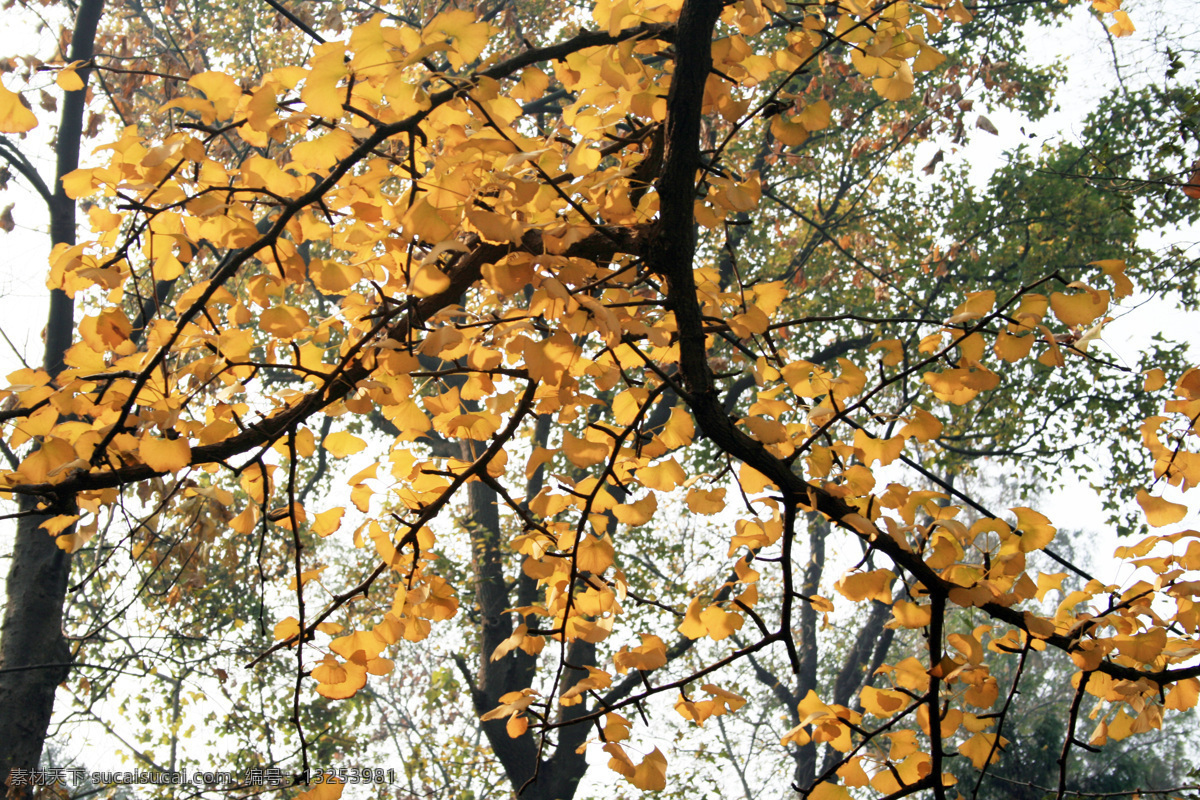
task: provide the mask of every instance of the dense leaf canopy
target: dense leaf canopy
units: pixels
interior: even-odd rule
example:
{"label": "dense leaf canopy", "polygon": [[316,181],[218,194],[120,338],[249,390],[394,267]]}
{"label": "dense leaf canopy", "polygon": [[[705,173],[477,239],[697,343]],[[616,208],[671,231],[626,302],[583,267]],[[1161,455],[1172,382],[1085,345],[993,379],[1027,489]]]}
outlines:
{"label": "dense leaf canopy", "polygon": [[[1074,697],[1051,725],[1062,792],[1073,751],[1161,728],[1165,713],[1192,709],[1200,692],[1200,532],[1177,529],[1188,508],[1172,492],[1200,484],[1200,372],[1165,344],[1133,367],[1096,352],[1105,325],[1138,284],[1195,302],[1194,270],[1168,272],[1137,247],[1139,231],[1197,216],[1184,180],[1198,142],[1153,124],[1153,114],[1195,122],[1194,94],[1173,85],[1123,92],[1091,117],[1082,142],[1020,152],[980,190],[951,169],[932,191],[912,178],[916,145],[995,129],[967,95],[1037,117],[1048,107],[1051,76],[1023,63],[1017,27],[1057,13],[1047,5],[851,0],[820,6],[769,0],[601,0],[584,15],[559,7],[364,14],[339,37],[328,20],[291,20],[319,43],[283,36],[264,57],[161,62],[170,90],[154,97],[146,68],[107,72],[104,57],[63,64],[58,86],[81,94],[85,80],[112,80],[123,129],[95,165],[62,175],[61,191],[86,205],[89,237],[55,243],[47,283],[83,311],[60,358],[10,375],[0,416],[9,463],[0,484],[82,569],[78,662],[105,651],[111,598],[131,596],[181,637],[157,657],[213,675],[182,640],[193,636],[247,654],[290,723],[288,769],[304,775],[337,754],[354,707],[406,680],[396,654],[442,653],[459,671],[431,670],[432,692],[462,688],[508,784],[523,797],[570,798],[595,752],[638,790],[673,786],[669,755],[648,740],[662,714],[710,730],[747,705],[786,716],[771,746],[791,755],[796,790],[824,800],[857,794],[954,796],[964,765],[986,771],[1009,745],[1006,720],[1028,659],[1056,659],[1061,692]],[[1105,585],[1058,552],[1051,519],[1025,504],[997,512],[972,490],[984,458],[1032,483],[1071,467],[1095,446],[1111,451],[1111,513],[1135,496],[1145,516],[1113,518],[1134,540],[1117,555],[1141,570],[1127,585]],[[7,88],[0,92],[0,130],[20,134],[38,121]],[[1094,0],[1115,37],[1133,30],[1117,0]],[[246,736],[252,725],[229,715],[220,736]],[[836,626],[859,630],[857,642],[832,639]]]}

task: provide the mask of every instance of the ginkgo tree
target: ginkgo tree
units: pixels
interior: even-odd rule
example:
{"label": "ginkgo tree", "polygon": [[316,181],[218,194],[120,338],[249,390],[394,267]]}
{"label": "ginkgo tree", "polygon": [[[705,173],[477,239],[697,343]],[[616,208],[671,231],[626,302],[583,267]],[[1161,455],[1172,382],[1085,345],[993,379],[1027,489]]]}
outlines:
{"label": "ginkgo tree", "polygon": [[[167,106],[187,121],[166,132],[126,129],[101,164],[62,177],[67,195],[92,198],[92,240],[54,248],[48,285],[89,303],[59,372],[20,370],[5,391],[5,441],[21,462],[0,476],[4,490],[37,504],[44,532],[64,553],[78,551],[124,507],[162,508],[200,496],[227,507],[229,535],[269,537],[293,612],[273,622],[275,642],[258,656],[292,663],[297,779],[314,769],[299,696],[348,700],[394,669],[393,647],[435,637],[463,613],[476,617],[481,664],[463,672],[492,751],[520,797],[571,797],[590,748],[637,789],[663,789],[670,780],[667,754],[638,742],[660,697],[679,718],[699,727],[745,706],[726,676],[761,656],[777,656],[796,679],[795,722],[779,745],[828,744],[835,754],[796,788],[815,797],[956,793],[951,758],[985,768],[1003,755],[1004,697],[991,670],[995,655],[1048,650],[1074,666],[1059,779],[1067,780],[1071,747],[1148,730],[1198,701],[1196,531],[1148,536],[1119,554],[1156,575],[1127,587],[1091,582],[1062,596],[1063,574],[1034,570],[1028,557],[1052,546],[1056,528],[1032,507],[997,516],[889,470],[934,448],[947,420],[1003,389],[1003,378],[1031,362],[1065,373],[1080,369],[1113,304],[1133,291],[1121,252],[1014,284],[963,281],[948,315],[932,318],[877,291],[875,312],[835,318],[861,322],[862,346],[807,360],[794,330],[822,322],[796,306],[793,282],[749,258],[729,259],[729,223],[754,226],[759,249],[788,235],[755,215],[764,197],[765,153],[784,157],[833,126],[840,95],[824,96],[817,74],[839,74],[873,106],[903,103],[944,58],[930,39],[973,16],[962,3],[846,2],[817,8],[756,0],[597,3],[585,28],[543,45],[494,47],[494,25],[463,9],[446,10],[417,26],[378,15],[340,40],[319,44],[306,64],[275,68],[252,85],[215,70],[196,74]],[[1151,527],[1175,526],[1187,510],[1161,490],[1200,482],[1200,369],[1148,373],[1144,391],[1170,394],[1159,414],[1138,421],[1153,466],[1137,496]],[[882,626],[923,633],[920,652],[878,665],[851,698],[819,691],[804,620],[871,602]],[[631,574],[661,509],[673,502],[725,526],[708,575],[690,571],[651,594]],[[863,555],[826,597],[805,575],[805,529],[842,533]],[[349,508],[305,496],[304,461],[348,458]],[[343,538],[358,555],[358,571],[327,576],[321,554]],[[36,122],[5,90],[0,129],[22,131]],[[1115,35],[1132,25],[1115,1],[1101,0]],[[956,607],[983,620],[970,630],[948,629]],[[356,429],[371,416],[390,434],[384,445]],[[135,333],[129,307],[151,309]],[[904,338],[879,336],[882,324],[903,326]],[[254,153],[231,161],[231,139]]]}
{"label": "ginkgo tree", "polygon": [[[16,136],[0,135],[0,189],[19,182],[48,207],[50,243],[76,243],[76,201],[62,189],[60,178],[79,166],[79,153],[100,135],[107,119],[166,125],[173,111],[167,103],[192,74],[208,70],[215,59],[251,80],[271,63],[293,63],[305,57],[303,33],[255,42],[255,25],[266,20],[247,6],[201,3],[167,9],[119,2],[88,2],[66,9],[74,18],[61,29],[54,57],[42,49],[6,57],[0,65],[10,85],[25,85],[45,112],[61,110],[52,142],[54,172],[43,171],[33,145],[20,134],[35,118],[20,104],[5,108]],[[103,572],[111,564],[101,540],[91,549],[70,556],[42,535],[40,514],[24,513],[19,518],[8,576],[0,670],[0,728],[14,732],[0,750],[0,764],[35,763],[46,734],[55,687],[78,657],[78,641],[128,640],[112,627],[114,619],[130,620],[128,583]],[[91,649],[104,665],[73,685],[74,713],[95,717],[95,700],[112,695],[110,679],[137,670],[160,687],[174,685],[174,714],[177,718],[183,679],[216,656],[208,652],[173,675],[165,660],[188,661],[187,644],[210,639],[219,628],[210,627],[212,606],[248,616],[253,612],[227,601],[231,597],[251,601],[232,581],[214,581],[213,592],[201,603],[196,595],[198,573],[214,578],[204,533],[213,521],[224,522],[222,507],[198,495],[169,510],[176,518],[141,561],[147,579],[131,593],[134,605],[145,592],[173,605],[179,597],[175,584],[187,586],[195,619],[176,614],[173,626],[137,630],[140,647],[114,655]],[[64,292],[54,291],[43,337],[45,352],[38,357],[51,377],[63,369],[62,356],[74,336],[74,303]],[[140,342],[141,320],[153,315],[159,297],[168,294],[172,283],[164,280],[131,314]],[[64,9],[21,2],[18,9],[50,26]],[[70,569],[90,577],[71,591],[65,632],[62,618]],[[369,19],[351,4],[338,9],[337,22]],[[204,618],[204,637],[179,635]],[[47,70],[45,60],[74,64],[76,70]],[[26,221],[28,198],[17,207],[16,219]],[[190,534],[173,539],[167,531],[177,525]],[[235,164],[240,155],[235,147],[226,162]],[[64,632],[75,639],[74,649],[63,640]],[[10,204],[3,228],[11,230]],[[92,619],[80,631],[70,624]],[[169,642],[154,654],[155,640]],[[175,766],[174,750],[164,764]],[[142,766],[162,769],[152,760]],[[6,322],[5,336],[14,332]]]}

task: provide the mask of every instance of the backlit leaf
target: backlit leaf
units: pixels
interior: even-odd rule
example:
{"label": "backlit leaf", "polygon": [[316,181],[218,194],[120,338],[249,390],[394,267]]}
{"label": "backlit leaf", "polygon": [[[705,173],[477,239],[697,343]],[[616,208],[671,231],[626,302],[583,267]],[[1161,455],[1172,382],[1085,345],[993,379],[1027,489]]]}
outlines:
{"label": "backlit leaf", "polygon": [[38,124],[34,113],[24,106],[19,95],[11,91],[0,82],[0,133],[23,133],[32,129]]}
{"label": "backlit leaf", "polygon": [[335,457],[340,458],[360,452],[366,447],[366,443],[363,439],[344,431],[337,431],[326,436],[321,445]]}
{"label": "backlit leaf", "polygon": [[344,783],[336,778],[332,778],[315,784],[309,789],[296,795],[297,800],[338,800],[342,795],[345,785]]}
{"label": "backlit leaf", "polygon": [[850,800],[851,796],[844,786],[832,783],[828,781],[823,781],[815,786],[807,796],[813,800]]}
{"label": "backlit leaf", "polygon": [[1068,295],[1060,292],[1053,292],[1050,297],[1050,305],[1056,317],[1067,326],[1080,326],[1090,324],[1104,314],[1108,307],[1108,291],[1091,292],[1087,291]]}
{"label": "backlit leaf", "polygon": [[273,634],[276,641],[281,641],[289,639],[298,635],[300,630],[299,625],[299,621],[294,617],[290,616],[274,625]]}
{"label": "backlit leaf", "polygon": [[594,574],[601,574],[613,564],[614,549],[611,539],[606,535],[602,537],[585,537],[578,545],[576,557],[578,568]]}
{"label": "backlit leaf", "polygon": [[200,90],[213,105],[220,119],[226,119],[232,116],[241,97],[242,92],[235,79],[227,74],[215,71],[206,71],[193,76],[188,81],[188,85]]}
{"label": "backlit leaf", "polygon": [[338,530],[345,512],[345,508],[334,508],[329,510],[316,514],[310,528],[313,533],[323,537],[328,536]]}
{"label": "backlit leaf", "polygon": [[890,603],[891,599],[890,583],[895,576],[889,569],[877,569],[872,571],[850,573],[835,583],[835,587],[842,595],[853,601],[859,601],[870,598],[886,603]]}
{"label": "backlit leaf", "polygon": [[169,439],[146,436],[139,441],[138,452],[144,463],[152,469],[159,472],[177,472],[190,464],[191,450],[186,439],[181,438]]}
{"label": "backlit leaf", "polygon": [[694,488],[688,491],[686,499],[687,506],[693,513],[706,514],[713,514],[718,513],[725,508],[725,488],[720,488],[708,491]]}
{"label": "backlit leaf", "polygon": [[1162,527],[1180,522],[1186,515],[1188,509],[1186,505],[1172,502],[1161,497],[1153,496],[1145,489],[1140,489],[1136,496],[1136,500],[1142,508],[1147,520],[1152,527]]}
{"label": "backlit leaf", "polygon": [[83,63],[76,61],[64,67],[58,71],[55,77],[55,81],[58,87],[66,91],[77,91],[84,88],[84,84],[82,79],[76,71]]}
{"label": "backlit leaf", "polygon": [[286,305],[278,305],[265,310],[259,317],[259,323],[263,330],[275,336],[285,339],[293,338],[301,331],[307,327],[310,319],[308,313],[302,309]]}
{"label": "backlit leaf", "polygon": [[666,787],[667,760],[656,746],[637,766],[633,775],[627,778],[637,788],[647,791],[659,791]]}

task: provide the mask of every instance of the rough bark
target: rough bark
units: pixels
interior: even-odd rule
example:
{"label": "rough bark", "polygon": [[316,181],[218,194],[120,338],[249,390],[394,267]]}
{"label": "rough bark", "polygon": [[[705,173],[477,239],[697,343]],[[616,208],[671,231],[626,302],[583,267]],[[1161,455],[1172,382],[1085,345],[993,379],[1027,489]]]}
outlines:
{"label": "rough bark", "polygon": [[[468,507],[465,524],[472,541],[475,592],[480,620],[479,662],[472,698],[476,712],[481,715],[498,706],[502,695],[531,687],[538,659],[518,649],[498,660],[491,661],[491,654],[514,630],[510,609],[514,604],[510,591],[528,599],[533,582],[522,575],[511,588],[505,580],[504,564],[508,551],[501,533],[497,491],[480,481],[468,485]],[[506,731],[506,718],[481,722],[482,729],[512,788],[522,800],[571,800],[587,768],[585,755],[575,752],[590,730],[588,724],[559,728],[556,744],[542,748],[536,734],[511,738]],[[569,649],[566,661],[574,666],[595,664],[595,646],[576,640]],[[588,674],[585,670],[564,669],[563,692]],[[585,706],[581,704],[563,709],[562,723],[583,715]],[[539,420],[538,429],[544,437],[550,427]],[[530,497],[539,488],[530,485]],[[540,470],[534,482],[541,483]]]}
{"label": "rough bark", "polygon": [[[796,679],[795,698],[803,700],[809,692],[818,690],[818,644],[817,637],[818,615],[811,603],[806,602],[799,604],[800,630],[800,639],[797,644],[800,666]],[[830,529],[828,521],[814,513],[809,520],[809,560],[805,567],[801,593],[810,597],[819,594],[825,563],[825,541]],[[816,742],[809,742],[796,751],[795,785],[806,786],[812,785],[816,774],[817,748]],[[789,709],[796,725],[800,722],[796,709]]]}
{"label": "rough bark", "polygon": [[[6,733],[0,740],[0,774],[6,782],[12,769],[37,769],[51,719],[55,689],[68,675],[69,649],[62,632],[63,607],[68,579],[70,558],[45,531],[37,527],[47,516],[35,515],[20,518],[7,584],[7,596],[0,648],[0,729]],[[21,511],[33,511],[34,502],[23,498],[20,504]],[[24,796],[13,786],[15,796]]]}
{"label": "rough bark", "polygon": [[[56,686],[69,675],[70,650],[61,629],[71,557],[56,545],[55,539],[38,526],[50,515],[32,514],[20,517],[6,587],[6,604],[0,636],[0,741],[0,784],[7,786],[12,769],[37,769],[51,720]],[[56,145],[56,177],[49,205],[51,245],[75,243],[75,205],[63,189],[61,178],[78,167],[89,69],[78,70],[86,88],[65,94]],[[43,365],[52,378],[62,372],[64,355],[74,335],[73,302],[63,291],[51,291]],[[104,0],[83,0],[79,6],[72,36],[69,60],[87,62],[92,58],[97,27]],[[38,500],[23,495],[19,507],[22,512],[37,512]],[[59,498],[55,514],[74,506],[70,498]],[[28,787],[10,787],[9,797],[27,796]]]}

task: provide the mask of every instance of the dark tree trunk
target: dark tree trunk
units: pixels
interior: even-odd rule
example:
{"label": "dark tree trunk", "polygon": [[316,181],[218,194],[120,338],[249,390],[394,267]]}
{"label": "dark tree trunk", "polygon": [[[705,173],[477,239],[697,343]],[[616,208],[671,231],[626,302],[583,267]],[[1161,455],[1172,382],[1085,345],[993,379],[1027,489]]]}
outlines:
{"label": "dark tree trunk", "polygon": [[[67,677],[70,653],[62,632],[62,614],[70,563],[70,555],[56,546],[55,539],[37,526],[48,516],[37,515],[20,518],[7,585],[7,595],[0,647],[0,729],[6,733],[0,740],[0,773],[6,779],[13,768],[35,769],[38,765],[50,722],[56,686]],[[20,505],[22,511],[33,510],[36,502],[23,499]]]}
{"label": "dark tree trunk", "polygon": [[[6,587],[6,602],[0,636],[0,762],[0,785],[8,785],[12,769],[34,770],[38,766],[50,723],[56,687],[69,675],[70,652],[61,628],[71,558],[40,525],[49,515],[35,515],[20,517]],[[51,244],[75,243],[75,204],[64,192],[60,178],[78,167],[89,70],[81,69],[78,74],[85,80],[85,89],[66,93],[57,138],[55,184],[49,205]],[[63,357],[74,335],[73,302],[63,291],[51,291],[43,365],[53,379],[63,370]],[[89,61],[93,55],[96,32],[104,0],[81,0],[71,41],[69,61]],[[22,497],[20,511],[37,511],[37,500]],[[29,788],[11,787],[9,796],[26,796]]]}
{"label": "dark tree trunk", "polygon": [[[800,640],[797,646],[800,664],[795,693],[797,699],[802,700],[811,692],[818,689],[818,670],[817,613],[812,604],[806,602],[799,605],[800,627]],[[828,521],[816,513],[809,516],[809,537],[810,549],[809,560],[805,567],[801,592],[806,596],[813,596],[819,593],[825,565],[825,541],[830,529]],[[812,786],[815,777],[817,758],[817,744],[811,741],[793,753],[796,763],[794,778],[795,785],[803,787]],[[793,715],[794,724],[800,724],[799,716],[795,709],[788,709]]]}
{"label": "dark tree trunk", "polygon": [[[537,591],[535,581],[520,573],[514,586],[507,585],[504,568],[508,550],[501,532],[497,491],[482,482],[474,482],[468,485],[468,507],[465,524],[472,542],[475,591],[481,619],[479,662],[472,694],[474,708],[479,716],[498,706],[502,695],[531,687],[538,659],[518,649],[495,661],[490,660],[493,652],[514,630],[510,607],[532,603]],[[571,800],[587,768],[586,757],[576,751],[591,730],[585,723],[558,729],[556,743],[542,750],[537,733],[530,732],[515,739],[508,736],[505,718],[480,723],[496,758],[504,770],[512,789],[523,800]],[[595,664],[595,646],[578,640],[570,645],[566,660],[573,665]],[[566,691],[588,674],[584,671],[567,668],[560,691]],[[561,721],[567,722],[586,712],[585,704],[564,708]],[[549,419],[542,418],[538,422],[535,438],[543,444],[549,431]],[[539,469],[530,482],[527,494],[532,497],[541,487],[543,469]],[[469,448],[463,455],[471,459],[478,455]],[[548,652],[558,645],[549,643]]]}

